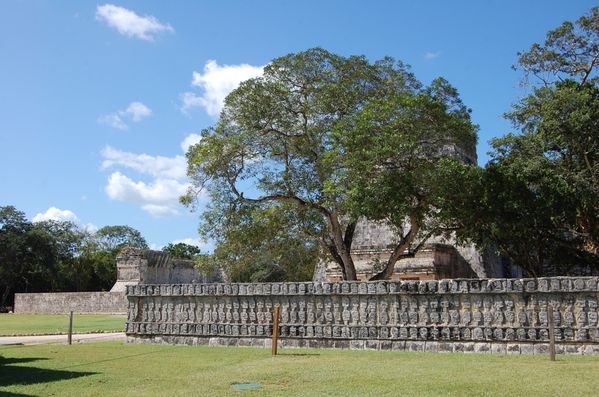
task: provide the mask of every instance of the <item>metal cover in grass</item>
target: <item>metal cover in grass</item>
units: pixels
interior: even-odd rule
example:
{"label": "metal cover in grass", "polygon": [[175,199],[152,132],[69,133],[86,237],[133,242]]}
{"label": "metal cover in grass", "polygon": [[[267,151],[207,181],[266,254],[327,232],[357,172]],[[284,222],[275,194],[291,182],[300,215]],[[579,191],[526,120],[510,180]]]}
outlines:
{"label": "metal cover in grass", "polygon": [[231,387],[238,390],[257,389],[261,388],[260,384],[252,383],[233,383],[235,384],[231,384]]}

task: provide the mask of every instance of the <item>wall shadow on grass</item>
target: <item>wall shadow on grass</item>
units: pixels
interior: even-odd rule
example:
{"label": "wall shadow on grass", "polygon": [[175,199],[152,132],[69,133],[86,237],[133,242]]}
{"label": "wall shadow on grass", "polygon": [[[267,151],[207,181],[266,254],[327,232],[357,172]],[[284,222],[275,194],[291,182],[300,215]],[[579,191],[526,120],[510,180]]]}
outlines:
{"label": "wall shadow on grass", "polygon": [[[96,372],[78,372],[40,368],[27,366],[15,365],[8,365],[43,360],[46,358],[6,358],[0,357],[0,388],[5,387],[19,385],[28,385],[40,383],[44,383],[77,378],[97,374]],[[6,392],[0,391],[1,397]]]}

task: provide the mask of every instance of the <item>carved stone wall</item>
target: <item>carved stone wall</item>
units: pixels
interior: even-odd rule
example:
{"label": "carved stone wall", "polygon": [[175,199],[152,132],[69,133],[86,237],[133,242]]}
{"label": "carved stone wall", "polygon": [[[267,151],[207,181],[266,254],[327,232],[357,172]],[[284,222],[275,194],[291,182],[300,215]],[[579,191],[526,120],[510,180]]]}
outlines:
{"label": "carved stone wall", "polygon": [[281,347],[304,347],[370,348],[377,349],[419,351],[487,352],[510,354],[545,354],[548,348],[549,316],[553,314],[558,353],[599,354],[598,301],[598,277],[557,277],[533,279],[465,279],[414,281],[319,283],[211,284],[136,285],[127,287],[128,309],[127,335],[130,342],[176,343],[247,346],[268,346],[272,328],[272,312],[275,304],[281,305],[280,326]]}

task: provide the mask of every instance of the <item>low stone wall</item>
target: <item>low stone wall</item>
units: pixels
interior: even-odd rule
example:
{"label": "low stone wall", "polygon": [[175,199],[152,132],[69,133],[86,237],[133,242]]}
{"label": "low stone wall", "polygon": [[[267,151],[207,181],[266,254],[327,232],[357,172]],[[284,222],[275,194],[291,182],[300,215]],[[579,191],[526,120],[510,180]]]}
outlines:
{"label": "low stone wall", "polygon": [[534,279],[466,279],[419,281],[316,283],[208,284],[139,285],[127,287],[128,319],[126,330],[129,342],[179,343],[236,346],[268,346],[272,328],[272,311],[275,304],[281,305],[280,327],[281,347],[320,347],[420,351],[439,351],[520,354],[546,354],[548,349],[549,315],[553,315],[558,353],[599,354],[599,337],[597,304],[599,277],[576,278],[558,277]]}
{"label": "low stone wall", "polygon": [[124,292],[68,292],[66,293],[19,293],[15,294],[15,304],[14,309],[15,313],[35,313],[42,314],[67,313],[70,311],[77,313],[127,313],[127,301]]}

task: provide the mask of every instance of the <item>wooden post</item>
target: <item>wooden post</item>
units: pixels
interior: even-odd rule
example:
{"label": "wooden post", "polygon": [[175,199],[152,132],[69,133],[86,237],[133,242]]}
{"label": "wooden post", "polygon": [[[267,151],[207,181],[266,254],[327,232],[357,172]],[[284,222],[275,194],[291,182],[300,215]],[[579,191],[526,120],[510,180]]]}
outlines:
{"label": "wooden post", "polygon": [[275,356],[277,355],[278,338],[279,330],[279,306],[280,305],[276,304],[274,305],[273,320],[272,342],[272,355]]}
{"label": "wooden post", "polygon": [[555,355],[555,340],[554,323],[554,319],[553,308],[550,304],[549,307],[548,315],[549,325],[549,353],[550,361],[554,361],[556,360]]}
{"label": "wooden post", "polygon": [[71,345],[72,343],[72,334],[73,316],[73,311],[70,311],[69,314],[69,318],[68,337],[68,344]]}

